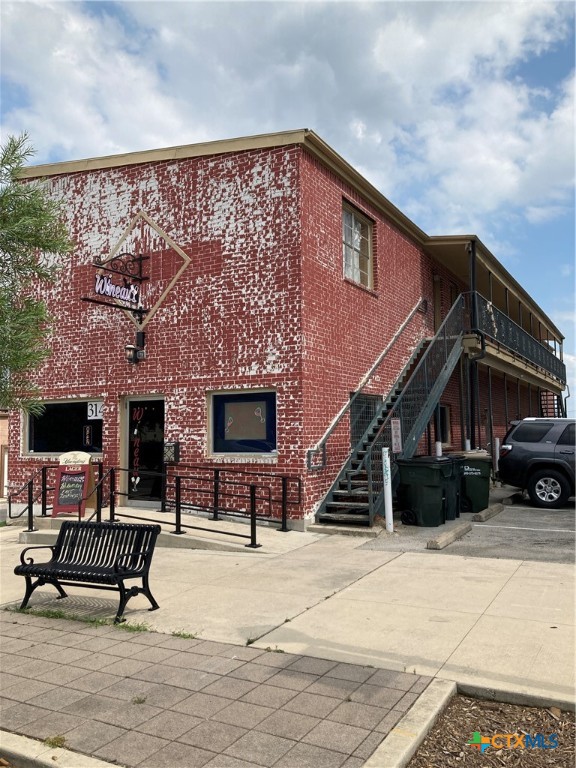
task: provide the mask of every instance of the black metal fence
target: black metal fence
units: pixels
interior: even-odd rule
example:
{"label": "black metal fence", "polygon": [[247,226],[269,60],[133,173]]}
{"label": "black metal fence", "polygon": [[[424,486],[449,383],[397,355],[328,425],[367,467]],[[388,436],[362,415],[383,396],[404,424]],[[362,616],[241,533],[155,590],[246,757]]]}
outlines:
{"label": "black metal fence", "polygon": [[[289,511],[299,510],[302,499],[301,478],[294,476],[214,467],[202,465],[180,465],[176,468],[167,468],[165,473],[151,472],[145,473],[159,479],[163,489],[162,498],[158,503],[159,511],[166,515],[165,521],[174,525],[173,534],[180,535],[189,530],[199,530],[249,540],[249,547],[257,548],[257,524],[262,522],[278,524],[281,532],[288,532]],[[129,473],[128,469],[113,467],[105,471],[99,462],[97,481],[93,490],[78,502],[78,518],[82,519],[82,510],[88,502],[93,511],[83,519],[102,521],[106,509],[110,522],[119,519],[159,522],[157,518],[146,517],[140,510],[123,507],[120,515],[118,509],[120,500],[129,496],[118,488],[119,473]],[[28,532],[34,531],[34,507],[40,505],[40,516],[45,517],[53,510],[49,500],[55,489],[53,474],[58,465],[47,465],[38,469],[21,488],[8,496],[9,517],[13,519],[27,515]],[[249,534],[192,524],[190,519],[201,514],[216,523],[224,518],[236,518],[250,522]],[[23,508],[18,512],[14,512],[13,506],[20,497]]]}

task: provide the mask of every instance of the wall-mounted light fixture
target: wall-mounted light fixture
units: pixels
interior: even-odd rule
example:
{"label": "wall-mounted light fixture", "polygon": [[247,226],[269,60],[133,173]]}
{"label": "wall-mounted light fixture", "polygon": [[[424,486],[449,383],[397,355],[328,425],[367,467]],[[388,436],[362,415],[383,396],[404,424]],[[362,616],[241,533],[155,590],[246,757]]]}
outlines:
{"label": "wall-mounted light fixture", "polygon": [[135,345],[126,345],[125,350],[125,359],[130,364],[136,364],[145,359],[146,355],[145,348],[145,333],[140,331],[136,332],[136,341]]}

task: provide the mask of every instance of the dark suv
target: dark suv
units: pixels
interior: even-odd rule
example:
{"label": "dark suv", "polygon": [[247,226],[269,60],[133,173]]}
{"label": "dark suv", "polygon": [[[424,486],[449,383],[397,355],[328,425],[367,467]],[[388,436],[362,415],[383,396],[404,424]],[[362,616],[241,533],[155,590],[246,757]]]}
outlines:
{"label": "dark suv", "polygon": [[505,437],[500,450],[499,465],[499,479],[506,484],[527,490],[532,503],[537,507],[554,508],[562,506],[575,491],[575,420],[564,418],[527,418],[521,421],[513,422]]}

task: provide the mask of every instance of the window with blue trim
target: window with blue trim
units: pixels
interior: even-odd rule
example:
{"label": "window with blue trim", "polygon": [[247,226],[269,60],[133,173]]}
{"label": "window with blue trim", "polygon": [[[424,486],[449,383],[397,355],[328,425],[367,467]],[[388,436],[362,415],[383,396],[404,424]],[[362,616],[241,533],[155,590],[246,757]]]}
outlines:
{"label": "window with blue trim", "polygon": [[251,392],[250,393],[220,394],[212,394],[212,444],[212,452],[217,453],[271,453],[276,451],[276,392]]}

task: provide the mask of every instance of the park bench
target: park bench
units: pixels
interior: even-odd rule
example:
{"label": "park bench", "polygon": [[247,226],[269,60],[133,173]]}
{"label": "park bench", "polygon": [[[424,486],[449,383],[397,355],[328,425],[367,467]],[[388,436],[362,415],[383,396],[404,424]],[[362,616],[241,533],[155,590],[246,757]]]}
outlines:
{"label": "park bench", "polygon": [[[116,591],[120,592],[120,602],[114,623],[125,621],[122,617],[129,598],[141,593],[147,597],[153,607],[148,610],[155,610],[159,608],[149,588],[148,575],[157,537],[161,530],[159,525],[134,524],[115,522],[88,522],[65,520],[62,524],[55,545],[38,545],[25,548],[20,555],[21,564],[15,567],[14,572],[26,578],[26,591],[20,609],[24,609],[35,589],[46,584],[52,584],[59,593],[58,599],[68,597],[62,586],[77,586]],[[41,549],[52,549],[52,557],[46,562],[36,562],[27,552]],[[141,580],[142,586],[124,584],[135,579]]]}

